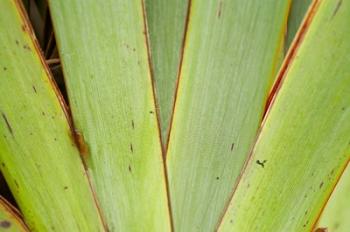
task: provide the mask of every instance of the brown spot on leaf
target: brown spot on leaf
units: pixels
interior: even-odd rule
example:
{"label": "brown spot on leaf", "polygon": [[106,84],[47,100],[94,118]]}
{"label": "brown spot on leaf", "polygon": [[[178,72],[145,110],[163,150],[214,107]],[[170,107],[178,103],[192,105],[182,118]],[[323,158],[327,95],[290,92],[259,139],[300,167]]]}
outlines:
{"label": "brown spot on leaf", "polygon": [[322,187],[324,183],[322,181],[319,186],[319,188],[323,188]]}
{"label": "brown spot on leaf", "polygon": [[0,220],[0,227],[3,228],[7,228],[11,227],[11,222],[10,222],[6,220],[2,220],[1,222]]}
{"label": "brown spot on leaf", "polygon": [[136,128],[135,127],[134,122],[135,121],[131,120],[132,129]]}
{"label": "brown spot on leaf", "polygon": [[132,169],[130,165],[128,167],[129,172],[132,173]]}
{"label": "brown spot on leaf", "polygon": [[18,44],[19,46],[19,41],[17,40],[15,40],[17,46]]}
{"label": "brown spot on leaf", "polygon": [[24,46],[23,44],[23,48],[29,51],[31,51],[31,50],[29,46],[30,45],[25,44]]}
{"label": "brown spot on leaf", "polygon": [[339,0],[333,12],[332,17],[332,18],[336,15],[340,8],[342,4],[342,0]]}
{"label": "brown spot on leaf", "polygon": [[84,137],[79,131],[75,130],[74,131],[73,133],[70,133],[72,140],[73,144],[77,147],[81,155],[84,159],[86,159],[89,153],[89,150],[84,138]]}
{"label": "brown spot on leaf", "polygon": [[37,91],[34,85],[32,87],[35,93],[37,93]]}
{"label": "brown spot on leaf", "polygon": [[220,0],[218,9],[217,13],[217,17],[220,18],[222,9],[222,6],[223,2],[221,1]]}
{"label": "brown spot on leaf", "polygon": [[68,188],[68,186],[64,186],[64,190],[67,190]]}
{"label": "brown spot on leaf", "polygon": [[5,67],[3,67],[3,70],[6,71],[8,69]]}
{"label": "brown spot on leaf", "polygon": [[314,231],[317,232],[328,232],[328,228],[318,228]]}
{"label": "brown spot on leaf", "polygon": [[234,146],[234,142],[233,144],[232,142],[230,150],[233,151]]}
{"label": "brown spot on leaf", "polygon": [[130,149],[133,154],[134,149],[133,151],[133,146],[131,142],[130,144]]}

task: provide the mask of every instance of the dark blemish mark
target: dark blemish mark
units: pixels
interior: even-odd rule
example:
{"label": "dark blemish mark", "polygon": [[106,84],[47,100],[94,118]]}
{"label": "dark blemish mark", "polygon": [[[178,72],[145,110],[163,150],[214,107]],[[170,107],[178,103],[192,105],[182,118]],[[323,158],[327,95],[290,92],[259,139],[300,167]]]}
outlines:
{"label": "dark blemish mark", "polygon": [[5,67],[3,67],[3,70],[6,71],[8,69]]}
{"label": "dark blemish mark", "polygon": [[134,126],[134,122],[135,121],[131,120],[132,129],[136,128]]}
{"label": "dark blemish mark", "polygon": [[264,168],[265,166],[265,162],[266,164],[267,160],[259,161],[261,160],[256,160],[256,163]]}
{"label": "dark blemish mark", "polygon": [[34,85],[32,87],[35,93],[37,93],[37,91]]}
{"label": "dark blemish mark", "polygon": [[346,108],[344,107],[342,107],[342,111],[345,111]]}
{"label": "dark blemish mark", "polygon": [[29,46],[26,44],[22,46],[24,47],[23,48],[30,51],[31,50]]}
{"label": "dark blemish mark", "polygon": [[230,220],[231,225],[233,222],[233,220]]}
{"label": "dark blemish mark", "polygon": [[307,215],[308,214],[308,210],[306,210],[304,214],[305,215]]}
{"label": "dark blemish mark", "polygon": [[130,165],[128,167],[129,172],[132,173],[132,169]]}
{"label": "dark blemish mark", "polygon": [[42,115],[45,116],[45,112],[42,112]]}
{"label": "dark blemish mark", "polygon": [[[314,231],[317,232],[326,232],[329,230],[326,228],[318,228]],[[334,229],[336,229],[335,227]]]}
{"label": "dark blemish mark", "polygon": [[306,226],[309,222],[309,220],[307,220],[303,226],[303,227],[307,227]]}
{"label": "dark blemish mark", "polygon": [[133,48],[133,52],[137,51],[135,50],[137,49]]}
{"label": "dark blemish mark", "polygon": [[155,113],[153,111],[149,111],[150,115],[151,114]]}
{"label": "dark blemish mark", "polygon": [[14,182],[17,188],[19,188],[19,186],[16,180],[14,180]]}
{"label": "dark blemish mark", "polygon": [[68,186],[64,186],[64,190],[67,190],[68,188]]}
{"label": "dark blemish mark", "polygon": [[21,27],[24,32],[26,30],[26,26],[24,25],[21,26]]}
{"label": "dark blemish mark", "polygon": [[5,122],[10,133],[13,135],[13,131],[11,126],[7,118],[3,112],[2,115],[2,116]]}
{"label": "dark blemish mark", "polygon": [[75,130],[70,133],[69,133],[72,143],[72,145],[77,147],[83,159],[86,159],[89,153],[88,145],[86,143],[84,137],[79,131]]}
{"label": "dark blemish mark", "polygon": [[133,146],[131,142],[130,144],[130,149],[133,154]]}
{"label": "dark blemish mark", "polygon": [[231,144],[231,149],[229,150],[233,151],[234,145],[234,143]]}
{"label": "dark blemish mark", "polygon": [[342,0],[338,1],[338,2],[333,12],[332,17],[332,18],[336,15],[340,8],[342,4]]}
{"label": "dark blemish mark", "polygon": [[19,46],[19,41],[18,40],[15,41],[17,46],[18,44]]}
{"label": "dark blemish mark", "polygon": [[222,1],[220,1],[219,4],[217,15],[219,19],[220,18],[222,9]]}
{"label": "dark blemish mark", "polygon": [[216,176],[216,180],[219,180],[221,178],[217,177]]}
{"label": "dark blemish mark", "polygon": [[324,183],[322,181],[319,186],[320,190],[321,189]]}
{"label": "dark blemish mark", "polygon": [[4,167],[5,167],[5,165],[2,161],[1,165]]}
{"label": "dark blemish mark", "polygon": [[57,138],[54,138],[54,141],[57,141]]}
{"label": "dark blemish mark", "polygon": [[11,224],[10,222],[6,220],[2,220],[0,223],[0,227],[4,228],[8,228],[12,225]]}

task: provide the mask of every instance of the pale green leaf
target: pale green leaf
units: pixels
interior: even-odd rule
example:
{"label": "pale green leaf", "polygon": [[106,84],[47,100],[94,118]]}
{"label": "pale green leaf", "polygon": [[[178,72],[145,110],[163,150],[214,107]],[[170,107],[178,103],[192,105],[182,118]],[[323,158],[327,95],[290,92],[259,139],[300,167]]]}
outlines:
{"label": "pale green leaf", "polygon": [[287,50],[290,46],[297,32],[306,12],[310,5],[312,1],[313,0],[292,0],[290,12],[288,19],[287,31],[285,49]]}
{"label": "pale green leaf", "polygon": [[169,129],[170,121],[172,113],[175,94],[176,82],[181,55],[185,28],[186,18],[189,0],[145,0],[146,6],[147,20],[149,36],[150,52],[152,60],[152,64],[154,79],[155,91],[159,109],[159,115],[162,139],[165,146],[166,146]]}
{"label": "pale green leaf", "polygon": [[31,37],[33,33],[27,23],[23,11],[20,7],[18,1],[10,0],[1,0],[0,5],[0,91],[1,95],[0,102],[0,167],[12,191],[28,225],[34,231],[104,231],[94,199],[77,149],[71,137],[71,131],[65,114],[59,100],[51,79],[40,55],[37,44]]}
{"label": "pale green leaf", "polygon": [[349,199],[350,193],[350,166],[348,165],[341,177],[340,180],[330,198],[326,206],[318,223],[317,227],[322,228],[327,228],[331,232],[348,232],[350,227],[350,203]]}
{"label": "pale green leaf", "polygon": [[288,11],[290,2],[288,0],[248,1],[233,0],[229,1],[205,1],[193,0],[190,7],[189,22],[180,77],[176,103],[167,156],[167,164],[169,176],[169,183],[175,231],[213,231],[230,197],[235,181],[239,174],[250,147],[253,142],[263,114],[265,101],[277,68],[283,42]]}
{"label": "pale green leaf", "polygon": [[86,151],[86,161],[102,210],[110,231],[170,231],[170,223],[161,147],[157,123],[147,50],[143,3],[142,1],[108,0],[103,1],[87,0],[82,1],[76,0],[55,1],[50,0],[49,5],[64,73],[75,126],[78,132],[85,141]]}
{"label": "pale green leaf", "polygon": [[230,204],[218,231],[260,231],[264,232],[277,231],[311,231],[317,219],[339,176],[350,158],[349,142],[350,132],[350,65],[350,42],[350,28],[348,24],[350,17],[350,1],[339,1],[315,1],[312,10],[304,24],[305,34],[299,34],[299,43],[294,44],[295,52],[286,62],[281,74],[283,76],[282,83],[264,121],[262,128],[244,173],[239,182]]}

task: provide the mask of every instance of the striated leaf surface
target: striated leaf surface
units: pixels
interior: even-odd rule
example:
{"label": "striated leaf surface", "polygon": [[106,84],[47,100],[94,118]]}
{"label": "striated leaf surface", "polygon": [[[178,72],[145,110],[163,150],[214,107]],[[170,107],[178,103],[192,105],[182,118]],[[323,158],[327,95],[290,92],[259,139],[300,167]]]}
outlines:
{"label": "striated leaf surface", "polygon": [[27,223],[31,230],[36,231],[104,231],[99,215],[77,148],[71,137],[71,130],[54,86],[41,57],[37,44],[32,38],[33,33],[28,25],[18,1],[10,0],[1,0],[0,5],[0,94],[0,167],[17,201]]}
{"label": "striated leaf surface", "polygon": [[280,59],[288,11],[290,2],[286,0],[250,1],[233,0],[229,1],[204,1],[192,0],[190,8],[188,30],[186,36],[183,61],[180,76],[177,96],[167,155],[167,164],[169,176],[169,183],[175,231],[213,231],[229,198],[236,180],[253,141],[263,114],[265,101]]}
{"label": "striated leaf surface", "polygon": [[147,20],[149,36],[150,50],[152,61],[152,66],[155,84],[155,91],[159,109],[158,108],[163,145],[166,146],[175,95],[176,79],[178,72],[180,61],[184,36],[187,12],[190,0],[145,0],[146,6]]}
{"label": "striated leaf surface", "polygon": [[350,203],[349,199],[350,193],[350,171],[349,164],[345,171],[342,175],[324,210],[318,223],[317,224],[317,228],[327,228],[331,232],[347,232],[350,227],[350,220],[349,222],[350,214]]}
{"label": "striated leaf surface", "polygon": [[110,231],[166,231],[170,230],[169,214],[161,147],[157,122],[147,49],[143,1],[112,0],[100,1],[88,0],[84,1],[76,0],[64,1],[49,1],[49,5],[64,73],[75,126],[79,135],[86,163],[92,178],[95,189]]}
{"label": "striated leaf surface", "polygon": [[346,165],[350,157],[349,143],[350,131],[350,92],[348,88],[350,84],[350,42],[350,29],[348,25],[350,17],[350,1],[315,1],[306,21],[303,23],[304,33],[300,33],[292,50],[293,54],[287,58],[280,74],[283,79],[276,96],[265,119],[259,136],[243,175],[240,180],[219,230],[220,231],[311,231],[318,217],[336,182]]}

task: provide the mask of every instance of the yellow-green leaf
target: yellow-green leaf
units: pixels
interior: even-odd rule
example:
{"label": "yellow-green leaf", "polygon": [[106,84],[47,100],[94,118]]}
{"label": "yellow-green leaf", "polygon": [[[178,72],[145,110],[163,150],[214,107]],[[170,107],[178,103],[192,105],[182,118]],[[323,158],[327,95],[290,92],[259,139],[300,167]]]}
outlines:
{"label": "yellow-green leaf", "polygon": [[303,25],[304,33],[299,33],[299,37],[294,44],[293,55],[288,57],[280,74],[283,78],[279,89],[265,119],[248,163],[221,224],[219,231],[311,231],[323,206],[328,198],[339,176],[350,158],[349,140],[350,136],[350,65],[350,42],[350,28],[348,24],[350,17],[350,1],[314,1],[313,7]]}
{"label": "yellow-green leaf", "polygon": [[348,232],[350,227],[350,203],[349,199],[350,193],[350,166],[348,165],[341,177],[325,208],[317,225],[318,228],[327,228],[331,232]]}
{"label": "yellow-green leaf", "polygon": [[278,65],[283,43],[288,11],[290,2],[288,0],[248,1],[233,0],[207,1],[192,0],[190,8],[188,27],[176,103],[167,156],[167,164],[169,176],[169,183],[175,231],[213,231],[230,197],[235,181],[239,174],[250,147],[253,142],[263,114],[265,101]]}
{"label": "yellow-green leaf", "polygon": [[161,147],[148,60],[144,8],[142,1],[108,0],[103,1],[87,0],[68,0],[56,1],[50,0],[49,5],[64,73],[75,126],[84,149],[86,163],[104,215],[110,231],[170,231],[170,223]]}
{"label": "yellow-green leaf", "polygon": [[30,229],[34,231],[104,231],[90,186],[76,146],[71,138],[71,131],[65,114],[50,76],[44,64],[37,45],[32,37],[33,33],[28,25],[18,0],[1,0],[0,5],[0,94],[0,168],[5,177]]}

